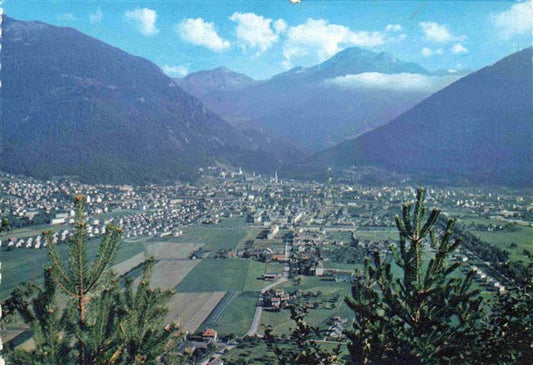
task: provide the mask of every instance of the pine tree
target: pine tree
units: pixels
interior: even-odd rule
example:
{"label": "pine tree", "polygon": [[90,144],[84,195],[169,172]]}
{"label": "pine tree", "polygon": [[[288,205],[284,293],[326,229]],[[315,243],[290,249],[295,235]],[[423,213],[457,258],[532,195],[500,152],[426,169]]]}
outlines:
{"label": "pine tree", "polygon": [[76,312],[76,324],[70,328],[76,338],[76,345],[78,352],[78,365],[86,364],[86,353],[85,344],[88,340],[86,328],[86,306],[90,297],[97,289],[104,274],[110,267],[120,244],[121,228],[109,225],[100,245],[96,259],[91,266],[89,265],[87,251],[88,246],[87,237],[87,221],[85,211],[85,198],[81,196],[75,196],[75,212],[76,216],[74,233],[69,243],[69,253],[68,266],[63,263],[57,248],[52,239],[52,232],[48,231],[45,235],[48,246],[48,253],[51,266],[51,277],[58,287],[69,299]]}
{"label": "pine tree", "polygon": [[164,320],[168,310],[166,304],[173,295],[173,291],[150,288],[150,281],[154,259],[149,259],[145,267],[138,286],[136,290],[133,289],[133,280],[129,277],[126,282],[126,286],[120,297],[121,310],[123,311],[122,320],[119,327],[121,342],[119,349],[121,361],[126,364],[152,364],[163,354],[168,354],[169,350],[173,348],[182,335],[176,322],[165,325]]}
{"label": "pine tree", "polygon": [[489,351],[482,351],[483,357],[481,360],[486,364],[518,364],[522,365],[531,364],[533,360],[533,294],[526,288],[521,291],[508,291],[498,294],[491,308],[488,325],[479,335],[487,340]]}
{"label": "pine tree", "polygon": [[45,233],[48,244],[50,265],[45,271],[45,284],[43,288],[34,283],[24,284],[16,288],[6,303],[9,314],[18,313],[29,326],[37,348],[32,351],[10,350],[10,363],[17,364],[53,365],[74,364],[104,364],[145,365],[159,363],[181,363],[183,359],[171,352],[182,336],[176,323],[165,325],[168,301],[172,295],[171,291],[149,288],[153,262],[151,258],[147,262],[137,289],[131,279],[126,280],[125,288],[121,288],[121,280],[109,269],[120,244],[121,229],[109,225],[94,261],[90,263],[87,254],[87,225],[84,210],[84,197],[75,197],[76,213],[75,232],[69,244],[69,256],[65,263],[53,241],[51,232]]}
{"label": "pine tree", "polygon": [[319,328],[309,325],[305,319],[309,311],[308,306],[290,306],[291,313],[290,317],[296,326],[289,336],[289,342],[284,346],[276,345],[278,339],[273,335],[271,326],[265,327],[265,340],[269,348],[273,351],[277,358],[279,364],[285,365],[300,364],[305,365],[309,364],[326,365],[337,364],[340,351],[340,345],[331,351],[324,350],[316,340],[320,338],[321,332]]}
{"label": "pine tree", "polygon": [[32,282],[23,284],[15,288],[11,296],[5,303],[5,311],[8,318],[11,314],[18,313],[32,332],[35,345],[35,351],[31,352],[16,349],[8,348],[8,356],[11,364],[41,365],[39,364],[60,365],[72,363],[73,357],[69,341],[64,337],[65,318],[58,306],[55,285],[51,278],[51,267],[44,269],[44,289]]}
{"label": "pine tree", "polygon": [[7,218],[3,218],[1,223],[0,226],[0,233],[4,231],[8,231],[10,229],[9,224],[9,222]]}
{"label": "pine tree", "polygon": [[[392,257],[376,251],[371,259],[365,259],[364,271],[353,283],[351,297],[346,298],[346,302],[355,314],[353,329],[347,331],[350,352],[355,363],[364,364],[423,364],[474,363],[479,349],[479,326],[483,321],[483,312],[477,290],[471,289],[473,271],[464,277],[455,273],[461,263],[448,263],[449,256],[460,246],[460,239],[451,239],[455,220],[449,220],[438,239],[435,229],[440,210],[434,208],[428,216],[428,210],[424,205],[425,190],[419,188],[415,204],[402,205],[402,215],[396,217],[396,225],[399,232],[399,247],[392,247]],[[392,274],[392,261],[401,270],[400,278]],[[430,247],[435,251],[427,264],[424,259]]]}

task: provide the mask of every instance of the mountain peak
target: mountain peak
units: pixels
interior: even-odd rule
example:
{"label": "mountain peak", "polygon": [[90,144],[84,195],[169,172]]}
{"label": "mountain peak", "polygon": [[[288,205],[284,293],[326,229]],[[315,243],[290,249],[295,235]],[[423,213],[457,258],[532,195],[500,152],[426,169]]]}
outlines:
{"label": "mountain peak", "polygon": [[175,80],[177,84],[189,93],[197,97],[201,97],[214,92],[225,91],[238,91],[254,85],[258,82],[247,75],[233,71],[226,67],[222,66],[214,69],[195,72],[188,75],[181,79]]}
{"label": "mountain peak", "polygon": [[349,47],[340,51],[334,55],[331,59],[337,59],[347,57],[359,57],[362,55],[370,55],[375,54],[374,52],[358,47]]}
{"label": "mountain peak", "polygon": [[384,52],[378,53],[357,47],[350,47],[341,51],[326,61],[309,69],[309,73],[314,73],[323,79],[368,72],[374,72],[391,74],[394,73],[409,73],[427,74],[431,73],[415,63],[402,61],[397,58],[390,52]]}
{"label": "mountain peak", "polygon": [[220,66],[212,70],[213,72],[218,71],[216,72],[231,73],[238,73],[224,66]]}
{"label": "mountain peak", "polygon": [[431,96],[387,124],[337,146],[316,156],[314,162],[341,167],[356,165],[375,165],[406,173],[428,174],[445,178],[458,177],[467,179],[471,182],[486,184],[502,184],[530,186],[533,179],[533,129],[531,125],[531,102],[533,92],[531,82],[533,48],[527,48],[504,58],[494,64],[462,78]]}
{"label": "mountain peak", "polygon": [[201,102],[178,87],[153,63],[143,58],[132,55],[71,28],[53,26],[38,22],[16,21],[8,17],[2,39],[2,122],[0,126],[0,170],[47,178],[54,176],[75,175],[86,181],[109,182],[130,182],[165,181],[194,176],[197,167],[220,158],[230,161],[252,146],[247,139],[226,122],[207,109]]}

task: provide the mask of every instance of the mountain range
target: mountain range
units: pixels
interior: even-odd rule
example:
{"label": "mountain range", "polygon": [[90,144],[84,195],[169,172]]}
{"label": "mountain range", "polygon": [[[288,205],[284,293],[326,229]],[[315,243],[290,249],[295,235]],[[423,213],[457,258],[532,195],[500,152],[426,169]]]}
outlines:
{"label": "mountain range", "polygon": [[492,65],[466,76],[434,94],[416,106],[390,122],[372,131],[311,157],[307,162],[319,166],[349,167],[365,165],[380,166],[390,170],[407,173],[426,174],[430,176],[462,179],[471,183],[531,186],[533,179],[533,159],[532,82],[533,68],[532,64],[533,50],[528,48],[507,57]]}
{"label": "mountain range", "polygon": [[130,54],[70,28],[58,27],[39,22],[19,21],[4,16],[1,77],[0,170],[45,178],[57,176],[78,176],[82,181],[104,183],[132,183],[165,182],[195,177],[199,167],[216,163],[229,164],[259,171],[290,171],[309,176],[308,171],[338,169],[354,166],[374,166],[397,172],[472,183],[530,186],[533,180],[532,67],[532,48],[526,49],[467,76],[463,72],[429,71],[414,63],[399,60],[390,53],[348,48],[321,64],[309,68],[298,67],[265,80],[256,80],[223,67],[191,74],[181,79],[171,79],[150,61]]}
{"label": "mountain range", "polygon": [[206,97],[208,95],[214,92],[231,92],[243,90],[249,87],[255,86],[258,82],[252,78],[244,74],[235,72],[225,67],[219,67],[213,70],[199,71],[188,75],[182,78],[176,78],[175,80],[178,85],[192,95],[198,98]]}
{"label": "mountain range", "polygon": [[[351,46],[324,62],[309,68],[297,67],[264,81],[256,81],[225,69],[196,72],[176,81],[186,91],[200,98],[208,107],[238,128],[257,128],[282,136],[311,150],[317,151],[382,125],[410,108],[435,91],[460,77],[465,73],[431,72],[415,63],[403,61],[386,52],[378,53]],[[389,88],[387,82],[375,87],[368,78],[396,77],[420,80],[429,84],[410,88]],[[394,82],[397,86],[402,80]]]}
{"label": "mountain range", "polygon": [[74,175],[83,180],[98,182],[154,182],[193,177],[199,166],[216,162],[226,162],[257,169],[275,167],[284,158],[290,158],[290,151],[283,150],[278,142],[271,144],[269,138],[260,133],[245,135],[210,110],[196,98],[185,92],[157,66],[145,59],[134,56],[70,28],[58,27],[39,22],[19,21],[3,16],[2,69],[2,112],[0,130],[0,169],[8,172],[25,174],[46,178],[53,176]]}

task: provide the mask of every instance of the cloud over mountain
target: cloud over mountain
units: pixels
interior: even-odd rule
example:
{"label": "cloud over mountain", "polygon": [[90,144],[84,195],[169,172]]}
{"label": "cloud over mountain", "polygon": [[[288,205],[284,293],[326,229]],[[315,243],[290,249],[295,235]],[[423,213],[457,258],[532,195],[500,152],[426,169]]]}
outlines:
{"label": "cloud over mountain", "polygon": [[326,19],[314,19],[310,18],[305,23],[291,27],[287,31],[287,38],[284,44],[283,54],[286,60],[290,61],[293,57],[305,56],[311,53],[315,53],[321,61],[322,61],[334,55],[343,49],[352,46],[373,47],[378,46],[384,43],[384,33],[376,31],[354,31],[344,25],[330,24]]}
{"label": "cloud over mountain", "polygon": [[333,148],[318,154],[309,161],[318,165],[341,167],[373,165],[402,172],[431,176],[447,180],[458,178],[464,181],[486,184],[507,184],[531,187],[533,179],[533,131],[531,115],[532,86],[531,81],[533,49],[528,48],[507,57],[490,66],[468,75],[440,90],[390,122],[358,137],[341,143]]}
{"label": "cloud over mountain", "polygon": [[386,90],[403,91],[430,92],[438,90],[448,85],[459,78],[459,76],[434,76],[419,74],[407,73],[389,74],[374,72],[366,72],[359,74],[353,74],[337,77],[332,79],[326,80],[326,84],[333,85],[349,89],[363,89]]}
{"label": "cloud over mountain", "polygon": [[166,75],[174,77],[182,77],[187,75],[188,73],[188,69],[186,66],[180,65],[176,66],[164,65],[160,67]]}

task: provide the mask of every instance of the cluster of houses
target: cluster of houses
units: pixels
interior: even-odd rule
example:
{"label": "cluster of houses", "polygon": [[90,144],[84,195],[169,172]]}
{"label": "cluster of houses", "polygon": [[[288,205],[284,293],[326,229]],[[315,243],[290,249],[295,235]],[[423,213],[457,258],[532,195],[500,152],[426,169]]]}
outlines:
{"label": "cluster of houses", "polygon": [[505,286],[487,274],[482,270],[476,266],[472,266],[472,269],[475,273],[479,280],[486,283],[488,286],[492,286],[495,290],[501,292],[499,293],[504,293],[506,289],[505,290]]}
{"label": "cluster of houses", "polygon": [[277,311],[288,306],[291,296],[282,289],[271,289],[261,293],[259,304],[261,306],[266,310]]}
{"label": "cluster of houses", "polygon": [[[83,193],[86,197],[89,218],[88,237],[97,237],[103,234],[108,223],[123,227],[124,238],[179,236],[183,233],[183,227],[193,223],[217,224],[222,216],[245,215],[250,225],[261,229],[264,236],[257,239],[278,243],[271,245],[252,245],[236,252],[235,256],[267,261],[289,262],[294,274],[321,276],[328,273],[320,249],[332,243],[324,238],[325,229],[350,230],[361,227],[394,227],[394,215],[402,203],[412,200],[417,188],[413,186],[364,186],[341,183],[330,184],[314,182],[283,180],[245,173],[241,170],[214,167],[200,170],[201,179],[194,184],[132,186],[126,185],[91,185],[65,179],[46,181],[6,174],[0,176],[0,215],[7,218],[17,217],[31,226],[38,217],[49,217],[49,225],[59,243],[68,240],[74,219],[72,196]],[[428,191],[426,204],[439,207],[443,210],[450,208],[502,221],[502,225],[494,225],[488,229],[499,229],[509,222],[530,225],[533,220],[533,202],[530,196],[519,196],[496,190],[455,189],[433,188]],[[41,248],[45,244],[40,235],[26,236],[21,234],[5,232],[0,235],[1,246],[12,248]],[[389,242],[360,241],[365,249],[387,250]],[[290,245],[290,255],[286,256],[284,233],[295,232]],[[220,252],[221,256],[228,257],[234,253]]]}
{"label": "cluster of houses", "polygon": [[325,340],[334,341],[339,341],[344,340],[346,336],[344,330],[345,332],[345,327],[348,322],[348,320],[339,316],[332,316],[328,321],[328,326],[325,338]]}

